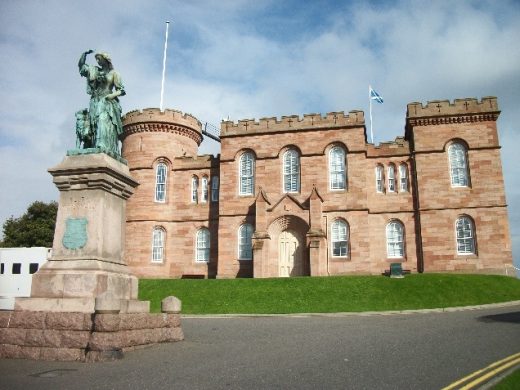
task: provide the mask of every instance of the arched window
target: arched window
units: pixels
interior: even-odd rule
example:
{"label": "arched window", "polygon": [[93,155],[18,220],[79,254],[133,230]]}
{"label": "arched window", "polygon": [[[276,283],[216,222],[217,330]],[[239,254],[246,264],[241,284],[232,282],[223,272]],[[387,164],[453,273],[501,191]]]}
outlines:
{"label": "arched window", "polygon": [[401,222],[397,221],[392,221],[386,225],[386,230],[387,250],[387,254],[388,258],[404,258],[404,228]]}
{"label": "arched window", "polygon": [[255,176],[254,178],[255,164],[255,160],[253,154],[249,152],[245,152],[240,158],[239,167],[239,195],[254,195],[254,185]]}
{"label": "arched window", "polygon": [[341,220],[336,220],[332,223],[331,230],[331,249],[333,257],[348,257],[348,239],[349,231],[348,224]]}
{"label": "arched window", "polygon": [[165,202],[166,194],[167,165],[163,163],[158,163],[156,169],[156,174],[155,197],[155,202]]}
{"label": "arched window", "polygon": [[403,192],[407,192],[408,190],[408,169],[406,164],[404,163],[403,163],[399,165],[399,171],[400,187],[400,191]]}
{"label": "arched window", "polygon": [[250,224],[244,224],[240,226],[238,234],[239,238],[239,242],[238,253],[240,260],[252,260],[252,244],[253,226]]}
{"label": "arched window", "polygon": [[205,228],[201,228],[197,233],[196,240],[196,262],[209,262],[210,256],[210,234],[209,230]]}
{"label": "arched window", "polygon": [[384,192],[384,169],[382,165],[377,165],[376,168],[375,172],[376,180],[376,190],[379,194]]}
{"label": "arched window", "polygon": [[452,143],[448,148],[451,182],[452,187],[465,187],[469,186],[469,176],[467,160],[467,154],[466,147],[459,143]]}
{"label": "arched window", "polygon": [[219,177],[217,176],[213,176],[211,180],[211,201],[214,202],[218,202],[219,198]]}
{"label": "arched window", "polygon": [[472,219],[466,216],[460,216],[456,221],[456,229],[457,249],[457,253],[461,255],[466,255],[475,254],[476,252],[474,225]]}
{"label": "arched window", "polygon": [[388,167],[388,192],[394,192],[396,191],[395,174],[395,168],[394,164],[390,164]]}
{"label": "arched window", "polygon": [[164,250],[165,232],[163,228],[159,227],[154,227],[152,235],[152,263],[162,263],[164,260]]}
{"label": "arched window", "polygon": [[296,193],[300,191],[300,170],[299,155],[297,151],[293,150],[288,150],[283,157],[283,187],[285,193]]}
{"label": "arched window", "polygon": [[192,177],[191,190],[191,202],[193,203],[197,203],[198,201],[198,189],[199,183],[197,175]]}
{"label": "arched window", "polygon": [[202,203],[206,203],[208,200],[208,179],[205,175],[203,178],[202,176],[202,180],[201,187],[202,185],[201,192],[201,201]]}
{"label": "arched window", "polygon": [[336,146],[331,149],[329,153],[329,185],[331,190],[342,190],[346,188],[346,172],[345,155],[345,151],[340,147]]}

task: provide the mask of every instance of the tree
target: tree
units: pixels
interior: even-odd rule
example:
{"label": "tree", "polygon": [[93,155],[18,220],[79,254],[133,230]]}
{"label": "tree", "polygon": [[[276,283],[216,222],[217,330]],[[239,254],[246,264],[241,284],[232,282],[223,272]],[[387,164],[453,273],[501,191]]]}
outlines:
{"label": "tree", "polygon": [[0,242],[0,246],[5,247],[52,247],[54,233],[58,206],[57,202],[53,201],[46,203],[39,201],[34,201],[28,208],[26,213],[18,218],[11,217],[4,222],[3,227],[4,240]]}

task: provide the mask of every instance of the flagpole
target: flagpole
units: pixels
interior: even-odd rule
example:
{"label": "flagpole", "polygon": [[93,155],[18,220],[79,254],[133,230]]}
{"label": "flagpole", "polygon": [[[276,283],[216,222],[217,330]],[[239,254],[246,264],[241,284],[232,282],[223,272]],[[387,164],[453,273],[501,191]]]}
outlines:
{"label": "flagpole", "polygon": [[371,142],[373,145],[374,141],[373,135],[372,120],[372,99],[370,94],[371,88],[370,84],[369,87],[369,110],[370,124],[370,128]]}
{"label": "flagpole", "polygon": [[165,77],[166,63],[167,43],[168,39],[169,21],[166,21],[166,25],[165,42],[164,46],[163,63],[162,78],[161,85],[160,106],[160,111],[163,111],[163,103],[164,87]]}

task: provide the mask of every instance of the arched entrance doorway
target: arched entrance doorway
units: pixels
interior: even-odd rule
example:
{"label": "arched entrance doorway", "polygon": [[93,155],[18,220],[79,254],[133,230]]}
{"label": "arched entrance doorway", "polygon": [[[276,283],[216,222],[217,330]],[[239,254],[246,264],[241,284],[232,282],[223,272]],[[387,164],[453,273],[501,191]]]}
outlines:
{"label": "arched entrance doorway", "polygon": [[279,275],[280,277],[299,276],[303,276],[305,273],[303,250],[302,241],[298,233],[292,230],[285,230],[280,233],[278,243],[279,241],[278,250],[278,259]]}

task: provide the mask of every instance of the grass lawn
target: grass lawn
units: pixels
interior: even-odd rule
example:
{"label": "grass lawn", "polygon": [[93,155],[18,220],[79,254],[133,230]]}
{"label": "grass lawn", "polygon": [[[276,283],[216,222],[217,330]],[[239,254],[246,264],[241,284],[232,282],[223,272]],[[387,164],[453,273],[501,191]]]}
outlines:
{"label": "grass lawn", "polygon": [[516,369],[513,373],[509,375],[492,388],[494,390],[518,390],[520,386],[520,369]]}
{"label": "grass lawn", "polygon": [[207,279],[203,280],[183,279],[144,279],[139,281],[139,299],[151,301],[152,312],[160,312],[160,302],[165,296],[174,295],[183,301],[183,314],[225,314],[230,313],[251,314],[352,312],[436,308],[473,305],[520,300],[520,279],[502,276],[446,274],[413,274],[401,279],[395,279],[379,276],[312,277],[260,279]]}

